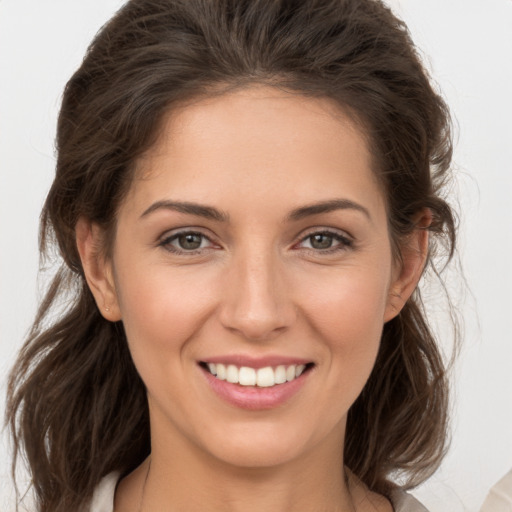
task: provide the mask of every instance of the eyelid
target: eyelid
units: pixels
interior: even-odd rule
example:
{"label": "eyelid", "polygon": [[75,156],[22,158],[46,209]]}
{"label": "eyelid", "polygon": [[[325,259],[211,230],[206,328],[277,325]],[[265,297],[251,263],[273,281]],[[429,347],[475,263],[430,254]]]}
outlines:
{"label": "eyelid", "polygon": [[[215,248],[220,248],[221,245],[214,239],[217,237],[205,233],[205,228],[193,226],[186,226],[165,231],[157,240],[157,245],[174,254],[181,254],[192,255]],[[338,241],[338,245],[326,249],[302,248],[304,250],[320,254],[324,254],[353,248],[355,242],[354,237],[344,230],[337,228],[322,226],[314,226],[304,231],[297,237],[296,242],[293,243],[292,248],[301,249],[298,246],[312,236],[321,234],[333,237],[334,239]],[[175,240],[179,237],[188,234],[195,234],[200,236],[207,240],[211,246],[188,250],[173,247],[171,250],[171,242]]]}
{"label": "eyelid", "polygon": [[312,236],[321,234],[330,236],[339,241],[341,244],[325,249],[303,248],[305,250],[311,251],[318,254],[328,254],[333,252],[346,250],[354,247],[354,237],[347,232],[343,230],[336,228],[321,226],[315,226],[301,233],[298,241],[294,243],[293,247],[295,248]]}
{"label": "eyelid", "polygon": [[329,227],[320,225],[309,228],[303,231],[297,238],[301,241],[315,234],[327,234],[344,238],[352,242],[354,241],[354,237],[350,233],[345,230],[337,228]]}
{"label": "eyelid", "polygon": [[[181,255],[179,254],[193,255],[203,251],[211,249],[219,246],[219,244],[214,240],[212,235],[204,233],[204,228],[192,226],[187,226],[166,231],[157,239],[157,246],[161,247],[171,253]],[[188,250],[177,248],[171,248],[171,242],[179,237],[188,234],[193,234],[198,235],[209,241],[211,247],[205,247],[192,250]]]}

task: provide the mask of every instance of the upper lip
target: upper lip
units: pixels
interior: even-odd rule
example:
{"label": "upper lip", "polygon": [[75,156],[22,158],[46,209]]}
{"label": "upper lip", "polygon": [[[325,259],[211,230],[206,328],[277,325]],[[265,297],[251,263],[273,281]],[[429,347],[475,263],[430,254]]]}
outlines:
{"label": "upper lip", "polygon": [[230,354],[223,356],[214,356],[203,359],[199,362],[207,363],[231,365],[239,367],[248,367],[256,369],[267,367],[276,367],[282,365],[286,366],[295,365],[305,365],[313,362],[307,359],[291,356],[277,355],[257,356],[259,357],[239,354]]}

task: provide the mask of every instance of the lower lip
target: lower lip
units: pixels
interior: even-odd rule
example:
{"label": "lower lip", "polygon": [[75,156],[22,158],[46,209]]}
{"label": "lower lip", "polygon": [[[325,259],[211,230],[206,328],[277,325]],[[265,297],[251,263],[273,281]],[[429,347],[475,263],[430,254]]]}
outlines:
{"label": "lower lip", "polygon": [[250,410],[260,410],[276,408],[282,405],[298,393],[305,383],[309,375],[310,371],[306,371],[292,381],[270,387],[243,386],[218,379],[205,369],[200,367],[208,382],[212,390],[221,398],[232,405],[239,408]]}

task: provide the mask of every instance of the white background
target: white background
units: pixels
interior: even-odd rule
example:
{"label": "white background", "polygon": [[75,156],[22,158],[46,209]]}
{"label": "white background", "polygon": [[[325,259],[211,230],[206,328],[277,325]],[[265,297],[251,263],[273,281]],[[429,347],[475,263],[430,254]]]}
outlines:
{"label": "white background", "polygon": [[[459,283],[452,284],[466,326],[463,346],[453,378],[454,398],[452,447],[439,472],[415,493],[434,512],[477,511],[489,487],[512,466],[512,43],[512,0],[389,0],[408,24],[414,39],[426,57],[426,62],[451,107],[458,125],[455,159],[461,216],[460,256],[471,293],[462,301]],[[99,28],[121,4],[121,0],[0,0],[0,375],[3,395],[6,374],[33,318],[39,294],[37,282],[38,259],[37,242],[38,216],[51,181],[54,167],[53,140],[60,96],[66,81],[79,64],[88,43]],[[12,485],[8,479],[9,463],[5,433],[0,440],[0,510],[12,511]]]}

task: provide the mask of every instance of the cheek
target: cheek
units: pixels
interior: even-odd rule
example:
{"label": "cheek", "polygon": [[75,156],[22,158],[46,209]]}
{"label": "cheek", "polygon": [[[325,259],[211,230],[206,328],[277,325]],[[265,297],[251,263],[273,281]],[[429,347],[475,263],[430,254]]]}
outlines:
{"label": "cheek", "polygon": [[346,269],[337,276],[332,276],[324,281],[317,280],[310,290],[309,301],[305,307],[310,326],[329,354],[330,376],[328,387],[333,394],[341,394],[345,407],[350,405],[360,393],[373,368],[380,344],[388,295],[389,281],[386,274],[381,274],[378,267],[373,267]]}
{"label": "cheek", "polygon": [[[174,272],[164,266],[145,266],[139,270],[137,265],[132,265],[128,262],[120,261],[116,288],[124,326],[132,355],[137,366],[142,374],[144,366],[159,364],[168,366],[180,362],[180,356],[187,346],[187,341],[194,337],[208,316],[214,300],[210,293],[215,289],[211,282],[212,277],[191,275],[192,271]],[[166,353],[174,357],[165,357]],[[127,272],[122,271],[129,268]]]}
{"label": "cheek", "polygon": [[310,312],[308,316],[317,329],[329,334],[329,339],[352,340],[364,340],[368,337],[372,338],[381,331],[388,298],[389,284],[388,274],[383,272],[377,267],[352,267],[320,278],[318,276],[308,284],[309,293],[303,292],[304,296],[309,296],[307,307]]}

